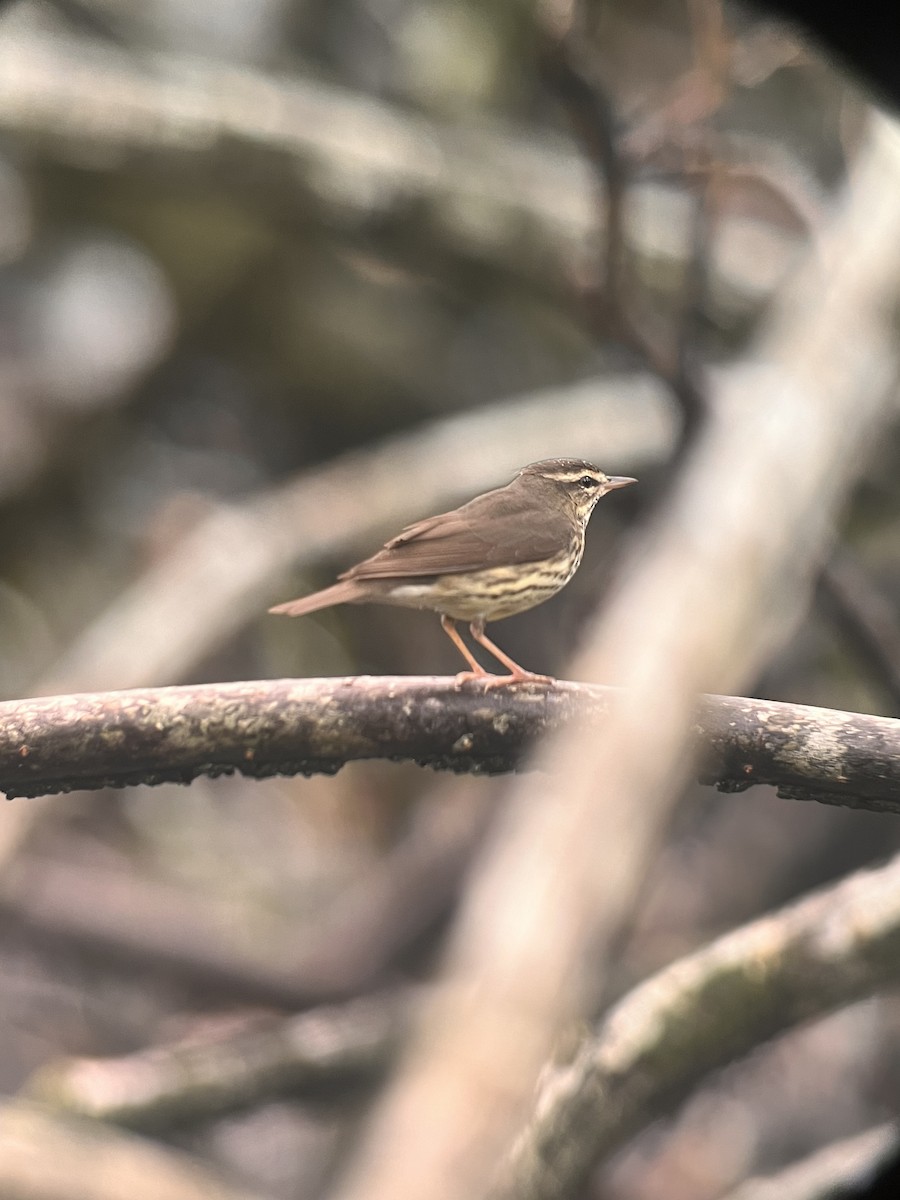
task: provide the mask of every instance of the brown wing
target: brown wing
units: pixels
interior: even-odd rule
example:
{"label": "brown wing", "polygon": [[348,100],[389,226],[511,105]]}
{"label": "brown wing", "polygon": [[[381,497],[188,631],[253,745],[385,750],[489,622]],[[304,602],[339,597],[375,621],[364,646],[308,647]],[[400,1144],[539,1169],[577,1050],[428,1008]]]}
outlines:
{"label": "brown wing", "polygon": [[563,515],[556,516],[517,494],[518,490],[511,486],[479,497],[456,510],[417,522],[389,541],[381,551],[342,574],[341,579],[408,577],[447,574],[545,559],[564,551],[572,534],[571,522]]}

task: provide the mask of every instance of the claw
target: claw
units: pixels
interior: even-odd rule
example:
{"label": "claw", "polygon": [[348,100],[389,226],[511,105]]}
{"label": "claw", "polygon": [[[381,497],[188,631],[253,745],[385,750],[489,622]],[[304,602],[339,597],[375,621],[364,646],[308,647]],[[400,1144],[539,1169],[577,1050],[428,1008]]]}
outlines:
{"label": "claw", "polygon": [[487,687],[491,686],[491,681],[498,681],[504,677],[498,677],[490,674],[483,670],[476,671],[464,671],[457,674],[454,681],[454,687],[458,690],[468,683],[482,683]]}
{"label": "claw", "polygon": [[530,672],[523,672],[504,675],[496,675],[485,672],[461,672],[455,676],[454,687],[458,689],[469,683],[478,684],[486,691],[522,683],[534,683],[553,686],[557,681],[552,677]]}
{"label": "claw", "polygon": [[524,672],[498,676],[489,676],[484,685],[486,690],[491,690],[498,687],[503,687],[521,683],[535,683],[554,686],[557,681],[552,677],[535,673],[522,671]]}

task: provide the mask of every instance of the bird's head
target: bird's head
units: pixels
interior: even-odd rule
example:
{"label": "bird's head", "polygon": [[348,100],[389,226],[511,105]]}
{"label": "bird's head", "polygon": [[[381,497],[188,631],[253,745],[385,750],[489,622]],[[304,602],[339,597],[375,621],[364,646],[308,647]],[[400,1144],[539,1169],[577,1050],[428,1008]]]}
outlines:
{"label": "bird's head", "polygon": [[578,459],[550,459],[527,465],[519,474],[519,479],[528,486],[538,486],[551,489],[550,494],[562,498],[573,507],[578,517],[586,523],[599,499],[609,492],[636,483],[636,479],[629,477],[609,476],[592,464]]}

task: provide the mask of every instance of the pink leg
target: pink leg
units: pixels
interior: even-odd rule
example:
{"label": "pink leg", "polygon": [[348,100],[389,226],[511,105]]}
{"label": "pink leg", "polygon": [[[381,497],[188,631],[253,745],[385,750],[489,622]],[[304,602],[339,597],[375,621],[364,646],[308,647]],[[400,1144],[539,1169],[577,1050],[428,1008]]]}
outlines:
{"label": "pink leg", "polygon": [[485,681],[492,680],[496,678],[488,673],[474,657],[465,644],[456,628],[454,620],[446,615],[441,615],[441,626],[471,667],[471,671],[460,672],[456,677],[455,683],[457,687],[474,680]]}
{"label": "pink leg", "polygon": [[534,673],[524,669],[507,655],[488,638],[484,631],[484,621],[479,619],[470,623],[470,631],[474,639],[487,650],[512,673],[508,676],[491,676],[485,683],[485,688],[490,688],[507,685],[518,682],[536,682],[551,684],[556,681],[551,677]]}

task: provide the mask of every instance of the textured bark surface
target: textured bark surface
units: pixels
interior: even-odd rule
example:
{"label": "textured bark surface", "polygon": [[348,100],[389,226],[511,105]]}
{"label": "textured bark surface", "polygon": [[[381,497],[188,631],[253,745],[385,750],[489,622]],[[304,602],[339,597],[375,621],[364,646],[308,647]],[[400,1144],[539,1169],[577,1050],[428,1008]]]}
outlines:
{"label": "textured bark surface", "polygon": [[[428,677],[364,677],[327,679],[257,681],[38,698],[0,704],[0,787],[10,798],[109,786],[179,782],[238,771],[252,777],[336,772],[347,761],[369,758],[413,761],[436,768],[475,773],[510,772],[523,764],[525,750],[540,734],[573,722],[602,723],[617,695],[613,689],[563,682],[551,686],[528,684],[486,692],[473,684],[457,688],[452,679]],[[744,698],[706,696],[698,704],[695,732],[702,781],[732,793],[759,784],[773,784],[784,796],[900,813],[900,720]]]}

